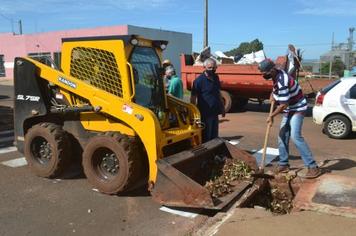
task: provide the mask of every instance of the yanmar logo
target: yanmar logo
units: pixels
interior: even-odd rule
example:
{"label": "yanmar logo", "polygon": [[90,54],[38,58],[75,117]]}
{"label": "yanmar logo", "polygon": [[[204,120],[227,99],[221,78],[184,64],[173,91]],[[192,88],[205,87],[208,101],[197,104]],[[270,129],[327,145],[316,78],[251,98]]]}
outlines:
{"label": "yanmar logo", "polygon": [[59,77],[58,80],[62,83],[75,89],[76,89],[77,85],[73,82],[66,79],[62,77]]}

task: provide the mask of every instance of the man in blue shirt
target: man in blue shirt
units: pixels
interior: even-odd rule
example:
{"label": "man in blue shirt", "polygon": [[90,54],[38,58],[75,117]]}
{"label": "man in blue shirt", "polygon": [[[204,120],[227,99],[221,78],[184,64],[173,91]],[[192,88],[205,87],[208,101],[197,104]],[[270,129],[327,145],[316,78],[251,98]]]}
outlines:
{"label": "man in blue shirt", "polygon": [[204,62],[205,71],[198,77],[194,80],[191,93],[191,103],[197,105],[200,112],[202,121],[205,125],[205,128],[203,130],[203,143],[218,137],[218,128],[219,122],[218,115],[221,114],[224,118],[225,114],[222,97],[220,91],[220,83],[218,75],[215,72],[217,67],[215,59],[208,58]]}

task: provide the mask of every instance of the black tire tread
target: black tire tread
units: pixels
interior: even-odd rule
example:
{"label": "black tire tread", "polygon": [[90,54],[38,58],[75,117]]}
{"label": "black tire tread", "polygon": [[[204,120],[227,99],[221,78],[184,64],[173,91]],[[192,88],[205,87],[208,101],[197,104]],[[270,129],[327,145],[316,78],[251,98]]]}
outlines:
{"label": "black tire tread", "polygon": [[83,157],[83,164],[85,174],[90,182],[95,187],[101,192],[108,194],[116,194],[120,192],[124,192],[131,188],[138,180],[141,176],[142,168],[142,163],[143,159],[140,155],[142,148],[136,138],[132,138],[124,134],[117,132],[106,132],[98,135],[99,136],[105,136],[110,138],[114,140],[113,141],[118,143],[122,148],[127,158],[127,165],[128,171],[126,183],[122,186],[113,187],[111,191],[105,191],[100,188],[100,186],[96,186],[95,182],[91,181],[92,175],[88,173],[87,167],[84,162],[88,160],[84,160],[87,155],[87,148],[84,149]]}
{"label": "black tire tread", "polygon": [[108,132],[104,134],[110,136],[113,138],[123,147],[128,157],[128,167],[129,169],[128,180],[122,191],[125,191],[133,186],[140,177],[141,164],[140,151],[141,150],[138,144],[138,141],[134,138],[130,138],[129,136],[116,132]]}
{"label": "black tire tread", "polygon": [[[57,158],[57,163],[54,167],[50,173],[44,175],[39,172],[35,169],[31,170],[37,175],[42,176],[40,177],[54,178],[59,176],[64,172],[68,165],[70,160],[69,157],[69,147],[70,143],[68,141],[67,135],[66,131],[63,130],[61,126],[53,123],[43,122],[45,123],[40,123],[36,125],[35,125],[28,130],[27,134],[34,132],[38,129],[44,129],[50,134],[53,136],[56,144],[58,156],[56,157],[51,157],[53,158]],[[28,157],[25,158],[29,162],[33,161]]]}

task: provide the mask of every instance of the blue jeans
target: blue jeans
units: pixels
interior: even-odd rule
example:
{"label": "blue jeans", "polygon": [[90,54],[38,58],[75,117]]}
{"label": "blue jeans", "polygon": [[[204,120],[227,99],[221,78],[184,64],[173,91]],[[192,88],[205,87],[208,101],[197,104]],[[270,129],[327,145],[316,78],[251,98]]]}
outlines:
{"label": "blue jeans", "polygon": [[204,143],[218,137],[218,133],[219,121],[218,115],[214,116],[210,116],[206,117],[207,116],[202,116],[202,121],[205,125],[205,127],[202,132],[203,140]]}
{"label": "blue jeans", "polygon": [[298,150],[300,154],[305,166],[309,168],[313,168],[318,167],[309,148],[303,137],[301,132],[304,118],[304,113],[293,113],[291,114],[284,114],[281,122],[278,140],[279,152],[279,165],[283,166],[284,165],[288,165],[289,149],[289,139],[291,138],[293,142]]}

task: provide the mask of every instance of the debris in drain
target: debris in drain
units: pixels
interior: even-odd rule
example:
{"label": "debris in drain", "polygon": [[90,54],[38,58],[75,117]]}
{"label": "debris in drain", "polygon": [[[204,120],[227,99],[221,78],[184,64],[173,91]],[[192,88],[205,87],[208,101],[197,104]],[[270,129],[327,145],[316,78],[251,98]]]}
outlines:
{"label": "debris in drain", "polygon": [[234,191],[232,188],[238,181],[250,179],[253,171],[247,164],[242,161],[234,159],[230,159],[218,157],[216,157],[215,162],[212,167],[211,175],[209,179],[206,183],[205,186],[211,194],[212,198],[218,198],[226,195]]}
{"label": "debris in drain", "polygon": [[285,192],[281,190],[277,187],[271,189],[272,200],[271,204],[270,209],[273,214],[278,214],[278,215],[290,213],[293,207],[292,198]]}
{"label": "debris in drain", "polygon": [[269,185],[259,194],[255,196],[247,207],[261,206],[272,212],[275,215],[279,215],[288,214],[293,210],[293,205],[294,191],[291,186],[294,184],[292,179],[286,176],[283,178],[278,178],[268,181]]}

